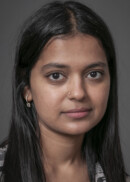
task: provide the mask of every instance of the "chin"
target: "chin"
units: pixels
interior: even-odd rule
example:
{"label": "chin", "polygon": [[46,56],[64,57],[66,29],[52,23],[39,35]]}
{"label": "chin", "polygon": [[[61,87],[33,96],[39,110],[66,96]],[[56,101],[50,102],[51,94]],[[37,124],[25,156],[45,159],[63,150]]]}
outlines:
{"label": "chin", "polygon": [[89,131],[93,128],[93,126],[91,127],[83,127],[85,126],[81,127],[77,126],[79,127],[72,127],[67,129],[66,134],[71,135],[83,135]]}

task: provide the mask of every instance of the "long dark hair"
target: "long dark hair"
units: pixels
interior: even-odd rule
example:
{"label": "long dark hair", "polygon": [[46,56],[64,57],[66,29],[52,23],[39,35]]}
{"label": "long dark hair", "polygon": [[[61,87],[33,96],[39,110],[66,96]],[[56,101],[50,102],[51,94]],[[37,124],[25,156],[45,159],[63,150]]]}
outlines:
{"label": "long dark hair", "polygon": [[60,35],[64,36],[73,35],[77,35],[75,33],[88,34],[100,40],[106,55],[108,63],[111,83],[110,87],[110,91],[107,108],[105,114],[100,123],[86,134],[83,142],[82,151],[84,157],[87,161],[90,180],[91,182],[95,182],[95,164],[99,161],[104,171],[107,182],[125,182],[125,172],[118,131],[118,107],[117,88],[116,59],[114,45],[109,30],[101,18],[89,8],[82,4],[74,1],[65,1],[67,2],[55,1],[44,6],[33,15],[24,25],[17,47],[14,69],[13,80],[13,96],[12,117],[10,130],[8,138],[8,146],[2,171],[4,182],[45,182],[44,165],[41,161],[42,155],[40,143],[40,131],[36,116],[36,111],[33,102],[31,103],[32,107],[27,109],[23,95],[24,87],[30,84],[30,72],[37,61],[41,52],[46,44],[52,37]]}

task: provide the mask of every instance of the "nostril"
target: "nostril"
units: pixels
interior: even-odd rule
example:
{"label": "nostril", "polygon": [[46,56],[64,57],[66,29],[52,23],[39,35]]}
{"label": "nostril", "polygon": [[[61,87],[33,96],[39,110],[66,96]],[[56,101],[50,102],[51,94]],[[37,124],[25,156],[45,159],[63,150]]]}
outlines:
{"label": "nostril", "polygon": [[70,99],[81,100],[85,98],[86,96],[86,90],[85,85],[82,78],[80,78],[82,77],[78,75],[74,75],[76,76],[72,78],[73,77],[71,77],[68,87],[67,97]]}
{"label": "nostril", "polygon": [[73,89],[70,93],[69,91],[67,95],[69,99],[81,100],[85,98],[86,94],[84,90],[83,89],[81,90],[77,89],[79,90],[76,89]]}

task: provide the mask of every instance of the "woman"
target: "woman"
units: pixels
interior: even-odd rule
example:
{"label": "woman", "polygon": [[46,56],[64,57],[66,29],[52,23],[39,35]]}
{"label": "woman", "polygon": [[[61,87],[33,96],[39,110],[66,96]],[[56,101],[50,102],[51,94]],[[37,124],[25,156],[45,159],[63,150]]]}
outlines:
{"label": "woman", "polygon": [[101,182],[126,182],[126,177],[118,131],[118,124],[117,89],[116,60],[114,46],[110,33],[107,27],[100,17],[87,7],[77,2],[68,1],[66,2],[55,2],[45,5],[38,11],[26,22],[17,47],[14,70],[13,85],[13,104],[12,119],[8,141],[1,148],[1,181],[8,182],[41,182],[45,181],[50,182],[68,181],[83,182]]}

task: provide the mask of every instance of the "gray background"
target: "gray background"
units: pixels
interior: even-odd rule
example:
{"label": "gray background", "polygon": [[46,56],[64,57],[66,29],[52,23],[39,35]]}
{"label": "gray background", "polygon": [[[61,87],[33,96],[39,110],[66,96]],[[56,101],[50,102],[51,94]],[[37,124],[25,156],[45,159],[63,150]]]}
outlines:
{"label": "gray background", "polygon": [[[82,0],[79,2],[83,2],[97,12],[105,21],[109,27],[114,38],[115,45],[116,49],[118,66],[119,86],[119,115],[121,143],[127,171],[130,175],[130,113],[130,54],[130,0]],[[29,16],[42,5],[47,2],[50,2],[50,0],[0,0],[0,119],[0,142],[7,136],[10,120],[11,110],[11,89],[12,69],[14,58],[15,46],[18,34],[21,26],[25,19]]]}

